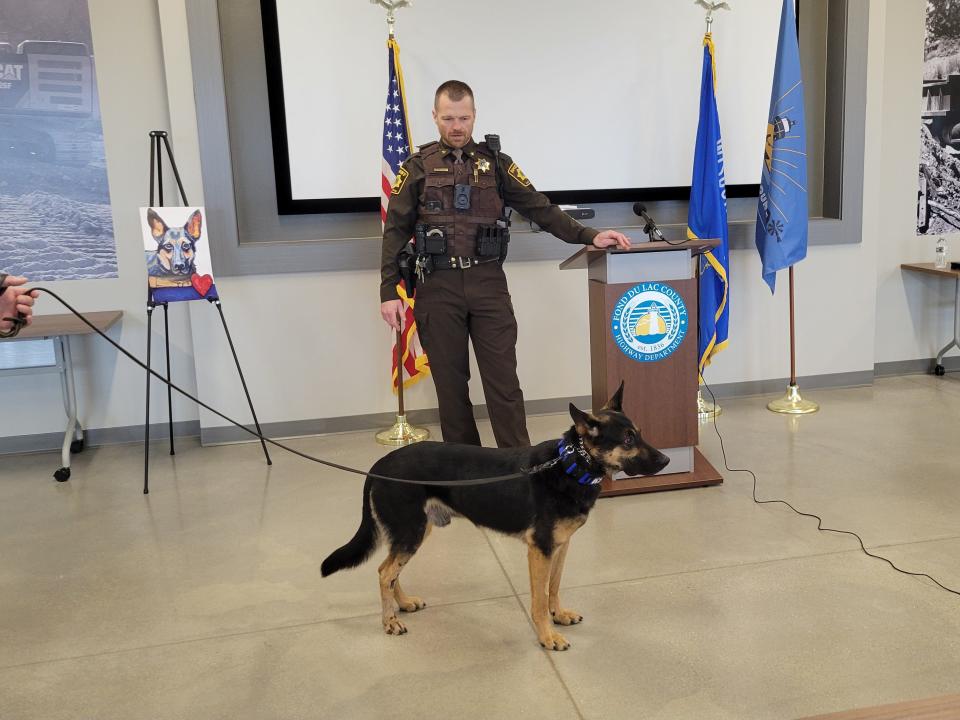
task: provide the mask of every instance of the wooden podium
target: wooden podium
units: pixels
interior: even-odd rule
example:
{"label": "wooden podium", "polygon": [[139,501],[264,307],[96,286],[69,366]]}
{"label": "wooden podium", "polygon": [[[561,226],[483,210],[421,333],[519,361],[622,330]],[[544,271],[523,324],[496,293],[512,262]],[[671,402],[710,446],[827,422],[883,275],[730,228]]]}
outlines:
{"label": "wooden podium", "polygon": [[585,247],[559,265],[561,269],[588,269],[592,394],[593,408],[601,408],[621,383],[625,383],[623,410],[641,430],[644,439],[670,457],[670,463],[659,475],[644,477],[616,477],[603,480],[601,496],[606,496],[720,484],[723,478],[697,449],[699,427],[697,411],[698,371],[698,282],[694,270],[694,257],[720,244],[718,240],[698,240],[673,244],[659,241],[641,243],[626,251]]}

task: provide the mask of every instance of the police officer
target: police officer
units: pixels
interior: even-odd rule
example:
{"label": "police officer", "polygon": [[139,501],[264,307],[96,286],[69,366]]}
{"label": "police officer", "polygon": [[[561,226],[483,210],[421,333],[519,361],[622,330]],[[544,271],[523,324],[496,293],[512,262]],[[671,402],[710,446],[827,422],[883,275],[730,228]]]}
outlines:
{"label": "police officer", "polygon": [[441,139],[424,145],[404,163],[393,186],[383,233],[380,298],[382,318],[394,329],[399,329],[398,315],[404,311],[395,289],[399,279],[398,256],[415,235],[418,284],[414,312],[421,342],[428,357],[438,397],[442,435],[445,441],[481,445],[468,390],[469,370],[468,337],[472,340],[495,438],[499,447],[529,446],[523,397],[516,371],[517,326],[502,265],[508,243],[506,204],[567,243],[629,249],[630,239],[615,230],[596,231],[573,220],[536,189],[510,157],[499,152],[498,141],[476,143],[472,137],[476,109],[471,88],[461,81],[447,81],[436,90],[433,114]]}

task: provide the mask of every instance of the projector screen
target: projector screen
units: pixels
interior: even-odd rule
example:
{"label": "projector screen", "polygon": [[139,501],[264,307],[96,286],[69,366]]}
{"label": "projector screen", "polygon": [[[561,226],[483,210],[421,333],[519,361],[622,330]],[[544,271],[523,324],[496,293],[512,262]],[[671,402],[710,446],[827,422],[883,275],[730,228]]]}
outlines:
{"label": "projector screen", "polygon": [[[475,140],[490,132],[500,134],[503,148],[543,192],[563,192],[565,201],[574,201],[578,191],[603,201],[596,191],[689,187],[698,114],[705,10],[691,0],[595,0],[589,3],[561,3],[544,0],[415,0],[413,7],[398,9],[396,25],[413,145],[438,138],[431,116],[434,90],[442,81],[459,78],[474,88],[477,112]],[[367,198],[373,210],[380,188],[381,140],[387,83],[386,12],[367,0],[264,0],[264,22],[278,191],[282,213],[360,209],[356,200]],[[718,10],[713,27],[717,67],[717,91],[728,186],[759,183],[781,4],[773,0],[739,0],[732,11]]]}

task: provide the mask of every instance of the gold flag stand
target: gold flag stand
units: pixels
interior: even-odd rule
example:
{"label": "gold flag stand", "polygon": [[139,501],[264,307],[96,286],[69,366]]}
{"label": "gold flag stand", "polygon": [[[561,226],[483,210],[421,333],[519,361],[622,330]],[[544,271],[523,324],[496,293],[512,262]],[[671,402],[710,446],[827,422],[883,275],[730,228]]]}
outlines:
{"label": "gold flag stand", "polygon": [[[388,429],[376,433],[376,441],[380,444],[397,447],[415,443],[429,438],[429,433],[427,429],[414,426],[408,423],[404,413],[402,346],[402,330],[397,330],[396,335],[397,386],[398,404],[398,413],[394,425]],[[402,317],[398,317],[400,321],[402,327]]]}
{"label": "gold flag stand", "polygon": [[699,421],[708,421],[713,419],[722,413],[722,409],[719,405],[704,399],[702,395],[702,391],[698,388],[697,401],[697,412]]}
{"label": "gold flag stand", "polygon": [[802,399],[796,378],[795,333],[794,300],[794,266],[789,267],[789,302],[791,371],[790,382],[783,398],[768,403],[767,408],[773,412],[784,414],[796,415],[813,413],[819,411],[819,405],[813,401]]}

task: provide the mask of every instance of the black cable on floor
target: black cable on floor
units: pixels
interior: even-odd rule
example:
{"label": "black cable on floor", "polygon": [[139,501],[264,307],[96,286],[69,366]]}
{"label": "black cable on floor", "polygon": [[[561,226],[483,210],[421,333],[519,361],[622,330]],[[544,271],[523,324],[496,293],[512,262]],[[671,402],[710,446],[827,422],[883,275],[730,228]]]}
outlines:
{"label": "black cable on floor", "polygon": [[[728,463],[723,438],[721,434],[715,416],[713,424],[716,434],[719,439],[725,469],[729,472],[738,472],[747,473],[753,478],[752,497],[753,501],[758,504],[768,504],[777,503],[785,505],[798,515],[813,518],[818,521],[818,530],[828,532],[850,535],[856,538],[863,553],[870,557],[884,561],[898,572],[907,575],[927,578],[944,590],[959,596],[960,592],[944,585],[928,574],[908,571],[899,568],[888,558],[872,553],[868,551],[859,535],[853,531],[824,527],[822,518],[816,514],[804,512],[797,509],[787,501],[780,499],[761,500],[757,498],[757,475],[751,470],[747,469],[731,468]],[[716,406],[716,399],[713,392],[701,375],[702,383],[709,393],[712,401]]]}

